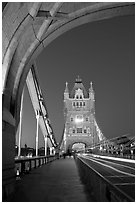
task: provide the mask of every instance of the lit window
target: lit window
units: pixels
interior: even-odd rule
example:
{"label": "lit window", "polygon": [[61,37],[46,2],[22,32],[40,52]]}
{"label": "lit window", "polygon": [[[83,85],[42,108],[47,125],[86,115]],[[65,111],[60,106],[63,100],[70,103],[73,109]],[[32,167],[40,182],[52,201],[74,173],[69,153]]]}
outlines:
{"label": "lit window", "polygon": [[75,118],[75,123],[82,123],[84,120],[83,116],[81,115],[77,115]]}

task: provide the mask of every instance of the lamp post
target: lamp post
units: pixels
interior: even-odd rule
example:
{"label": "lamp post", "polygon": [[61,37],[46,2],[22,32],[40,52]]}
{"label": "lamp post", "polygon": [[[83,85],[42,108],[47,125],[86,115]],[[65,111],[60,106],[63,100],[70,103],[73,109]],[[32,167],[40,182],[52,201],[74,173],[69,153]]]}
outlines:
{"label": "lamp post", "polygon": [[18,147],[18,157],[20,157],[21,151],[21,141],[22,127],[22,122],[23,110],[22,112],[23,108],[23,104],[24,92],[24,88],[23,90],[21,100],[20,114],[20,118],[19,127],[19,134]]}
{"label": "lamp post", "polygon": [[36,113],[36,118],[37,122],[36,129],[36,156],[38,156],[38,138],[39,124],[39,119],[40,115],[39,114],[39,110],[37,110]]}
{"label": "lamp post", "polygon": [[45,156],[47,156],[47,137],[46,135],[44,139],[45,143]]}

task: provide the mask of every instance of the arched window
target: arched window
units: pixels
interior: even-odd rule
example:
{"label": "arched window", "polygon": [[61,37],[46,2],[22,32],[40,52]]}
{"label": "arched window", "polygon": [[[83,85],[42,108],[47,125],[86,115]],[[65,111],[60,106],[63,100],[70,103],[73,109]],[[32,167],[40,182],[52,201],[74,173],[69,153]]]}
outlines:
{"label": "arched window", "polygon": [[84,129],[84,133],[87,133],[87,131],[88,130]]}
{"label": "arched window", "polygon": [[73,102],[73,106],[75,107],[75,102]]}
{"label": "arched window", "polygon": [[71,117],[70,119],[72,123],[73,119],[73,118]]}

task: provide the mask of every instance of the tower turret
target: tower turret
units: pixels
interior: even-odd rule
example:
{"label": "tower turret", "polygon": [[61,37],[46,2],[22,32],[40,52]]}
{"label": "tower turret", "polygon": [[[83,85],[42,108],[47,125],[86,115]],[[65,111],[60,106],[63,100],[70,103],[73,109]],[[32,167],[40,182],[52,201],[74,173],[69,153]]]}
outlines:
{"label": "tower turret", "polygon": [[95,102],[94,95],[93,84],[94,83],[90,82],[89,94],[90,102],[90,106],[93,114],[95,114]]}
{"label": "tower turret", "polygon": [[64,100],[69,98],[69,91],[68,86],[68,82],[66,82],[66,85],[64,93]]}
{"label": "tower turret", "polygon": [[89,95],[89,99],[90,97],[93,101],[94,99],[94,92],[92,82],[90,82]]}

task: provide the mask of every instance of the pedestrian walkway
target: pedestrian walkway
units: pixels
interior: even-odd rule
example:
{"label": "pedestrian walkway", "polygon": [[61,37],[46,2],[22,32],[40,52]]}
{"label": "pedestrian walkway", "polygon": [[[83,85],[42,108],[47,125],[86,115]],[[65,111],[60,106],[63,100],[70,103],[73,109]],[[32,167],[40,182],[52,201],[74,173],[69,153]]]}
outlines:
{"label": "pedestrian walkway", "polygon": [[70,202],[87,202],[92,201],[92,199],[88,194],[85,189],[85,188],[80,179],[77,167],[74,158],[70,157],[70,158],[56,160],[41,167],[33,170],[27,175],[24,176],[23,179],[17,181],[16,188],[16,192],[14,196],[11,201],[16,202]]}

